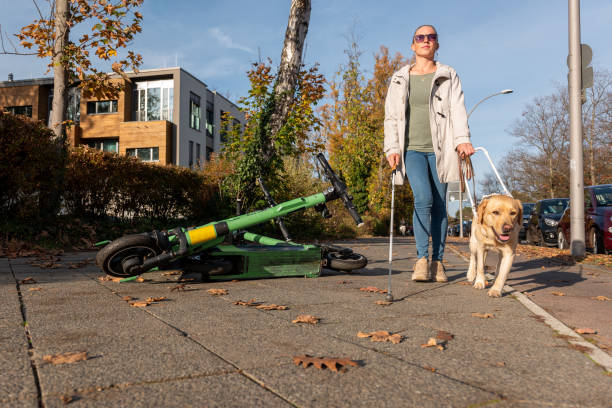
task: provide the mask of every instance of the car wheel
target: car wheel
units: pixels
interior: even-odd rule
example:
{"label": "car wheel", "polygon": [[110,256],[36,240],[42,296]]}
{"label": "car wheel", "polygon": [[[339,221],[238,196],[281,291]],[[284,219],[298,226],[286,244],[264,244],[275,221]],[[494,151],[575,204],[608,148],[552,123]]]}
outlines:
{"label": "car wheel", "polygon": [[561,228],[559,228],[557,234],[557,240],[558,248],[562,250],[570,248],[567,240]]}
{"label": "car wheel", "polygon": [[592,253],[595,254],[600,254],[604,253],[603,243],[599,233],[597,229],[595,228],[591,228],[590,232],[589,230],[589,235],[590,243],[592,246]]}

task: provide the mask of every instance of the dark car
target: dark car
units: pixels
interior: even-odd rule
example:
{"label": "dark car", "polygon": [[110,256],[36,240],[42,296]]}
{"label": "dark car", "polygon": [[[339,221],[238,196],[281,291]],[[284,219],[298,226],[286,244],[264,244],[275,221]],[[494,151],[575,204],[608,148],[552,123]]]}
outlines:
{"label": "dark car", "polygon": [[[463,223],[463,236],[466,237],[470,236],[472,220],[464,220]],[[460,224],[456,224],[450,227],[449,228],[449,235],[454,236],[460,236]]]}
{"label": "dark car", "polygon": [[527,242],[542,246],[557,246],[557,227],[560,219],[569,202],[569,198],[555,198],[553,199],[544,199],[537,202],[529,218],[526,233],[526,238]]}
{"label": "dark car", "polygon": [[[604,253],[612,251],[612,184],[585,187],[584,202],[585,216],[585,243],[587,248],[596,254]],[[560,249],[567,249],[571,241],[570,228],[570,208],[568,207],[564,212],[559,222],[557,244]]]}
{"label": "dark car", "polygon": [[528,224],[529,219],[533,210],[535,206],[535,203],[522,203],[523,211],[523,215],[522,224],[521,228],[519,232],[519,241],[525,241],[526,239],[526,232]]}

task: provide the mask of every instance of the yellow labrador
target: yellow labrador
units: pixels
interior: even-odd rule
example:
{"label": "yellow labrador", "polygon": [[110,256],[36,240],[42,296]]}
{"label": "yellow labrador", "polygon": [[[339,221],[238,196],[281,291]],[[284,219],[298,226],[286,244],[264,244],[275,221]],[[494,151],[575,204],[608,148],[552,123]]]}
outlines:
{"label": "yellow labrador", "polygon": [[472,221],[470,244],[471,255],[467,278],[469,282],[474,282],[474,289],[485,289],[484,263],[487,251],[495,251],[499,253],[499,257],[497,265],[497,275],[494,283],[487,295],[493,297],[500,297],[515,256],[523,209],[520,201],[509,196],[503,195],[493,195],[484,198],[478,206],[476,219]]}

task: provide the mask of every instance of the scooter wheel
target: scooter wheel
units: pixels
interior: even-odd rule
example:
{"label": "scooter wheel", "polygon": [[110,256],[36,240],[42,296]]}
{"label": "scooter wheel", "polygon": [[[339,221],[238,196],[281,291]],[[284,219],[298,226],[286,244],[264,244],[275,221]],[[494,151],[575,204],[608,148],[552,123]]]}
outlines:
{"label": "scooter wheel", "polygon": [[348,255],[343,255],[338,252],[332,252],[327,254],[327,267],[331,269],[340,270],[351,270],[363,268],[367,265],[368,261],[366,257],[360,254],[356,253],[352,253]]}
{"label": "scooter wheel", "polygon": [[134,271],[134,266],[141,265],[145,259],[156,256],[161,252],[157,246],[155,240],[146,234],[139,234],[135,235],[128,235],[113,241],[100,250],[96,257],[96,263],[109,275],[122,278],[126,278],[140,274],[143,271]]}

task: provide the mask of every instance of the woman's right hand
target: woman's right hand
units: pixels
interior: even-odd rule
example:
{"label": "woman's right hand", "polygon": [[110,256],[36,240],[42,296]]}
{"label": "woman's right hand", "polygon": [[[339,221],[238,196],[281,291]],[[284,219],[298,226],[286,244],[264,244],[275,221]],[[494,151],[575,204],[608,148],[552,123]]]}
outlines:
{"label": "woman's right hand", "polygon": [[400,161],[400,155],[396,153],[393,153],[386,157],[391,168],[394,169],[399,165]]}

